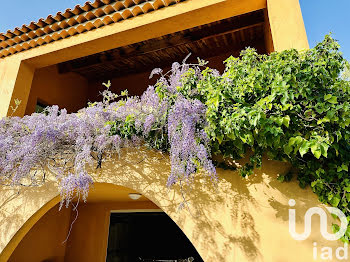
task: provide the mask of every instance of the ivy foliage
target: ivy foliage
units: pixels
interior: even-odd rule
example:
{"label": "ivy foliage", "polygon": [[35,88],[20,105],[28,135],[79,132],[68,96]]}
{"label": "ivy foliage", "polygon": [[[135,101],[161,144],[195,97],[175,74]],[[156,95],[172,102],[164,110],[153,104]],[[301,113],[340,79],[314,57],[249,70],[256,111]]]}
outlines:
{"label": "ivy foliage", "polygon": [[[206,107],[206,123],[200,127],[204,129],[210,140],[210,149],[212,154],[220,154],[227,158],[240,159],[252,149],[253,153],[249,162],[240,171],[242,176],[247,176],[261,166],[263,153],[272,159],[289,162],[299,170],[297,176],[301,187],[310,186],[322,202],[339,208],[350,217],[350,180],[349,173],[350,151],[350,81],[345,77],[341,77],[349,66],[339,50],[339,44],[328,34],[323,41],[310,50],[300,51],[293,49],[262,56],[252,49],[243,50],[240,58],[230,57],[225,62],[225,70],[223,74],[209,68],[202,69],[206,62],[200,60],[198,65],[189,66],[185,69],[175,65],[171,72],[171,76],[180,76],[175,92],[169,86],[175,81],[168,80],[159,68],[154,72],[161,75],[156,85],[156,92],[160,99],[166,99],[170,109],[179,96],[194,102],[200,100]],[[156,141],[154,147],[168,151],[165,127],[161,132],[149,133],[145,140]],[[116,129],[123,130],[124,125],[131,132],[135,119],[131,118]],[[279,181],[290,181],[291,173],[279,177]],[[136,128],[128,136],[137,134]]]}
{"label": "ivy foliage", "polygon": [[[175,81],[164,76],[159,68],[154,72],[161,75],[156,85],[156,92],[161,100],[166,100],[171,109],[179,97],[192,101],[199,101],[206,106],[206,124],[196,128],[203,128],[210,140],[210,154],[218,154],[237,160],[245,156],[250,151],[254,151],[249,162],[239,172],[245,177],[261,166],[263,153],[271,159],[290,162],[298,170],[297,175],[301,187],[310,186],[322,202],[339,208],[350,217],[350,178],[349,174],[350,154],[350,83],[347,77],[342,77],[349,66],[339,50],[340,46],[329,34],[324,40],[313,48],[305,51],[298,51],[294,49],[273,53],[269,55],[261,55],[251,48],[244,50],[239,58],[231,57],[226,60],[224,73],[220,74],[215,70],[205,67],[205,62],[200,60],[198,65],[193,65],[186,68],[172,65],[171,77],[180,76],[174,92],[169,86]],[[147,134],[146,139],[152,147],[166,151],[169,149],[166,128],[164,124],[157,132]],[[120,134],[126,127],[128,136],[140,134],[134,127],[135,119],[134,115],[124,122],[115,124],[114,134]],[[289,181],[292,174],[286,174],[279,177],[279,181]],[[350,230],[346,236],[350,237]]]}
{"label": "ivy foliage", "polygon": [[[350,176],[349,172],[350,156],[350,83],[348,77],[340,77],[350,66],[340,53],[339,44],[328,34],[323,41],[310,50],[300,52],[294,49],[273,53],[269,55],[260,55],[253,49],[245,49],[239,58],[230,57],[225,62],[226,68],[222,75],[217,76],[208,68],[202,71],[199,78],[194,69],[188,71],[182,80],[183,85],[178,89],[184,96],[199,99],[207,106],[206,118],[209,124],[205,129],[210,138],[212,153],[235,159],[243,157],[250,149],[254,152],[249,161],[241,171],[242,177],[252,173],[253,169],[261,166],[262,157],[265,153],[272,159],[290,162],[298,171],[297,177],[301,187],[311,186],[312,190],[317,194],[321,202],[340,208],[350,220]],[[291,173],[278,178],[282,181],[291,179]],[[343,238],[347,241],[350,237],[350,229]]]}

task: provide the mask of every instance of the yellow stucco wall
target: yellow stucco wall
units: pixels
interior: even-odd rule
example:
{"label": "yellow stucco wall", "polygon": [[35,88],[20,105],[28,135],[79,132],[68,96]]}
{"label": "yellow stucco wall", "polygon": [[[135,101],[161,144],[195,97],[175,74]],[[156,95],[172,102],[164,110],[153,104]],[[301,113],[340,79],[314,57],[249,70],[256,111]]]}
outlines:
{"label": "yellow stucco wall", "polygon": [[[179,211],[179,205],[182,200],[177,186],[172,190],[168,190],[165,185],[170,169],[168,157],[156,152],[145,149],[135,149],[124,152],[120,158],[104,163],[103,169],[94,175],[95,181],[102,184],[96,184],[87,203],[95,203],[97,215],[95,219],[84,214],[82,217],[90,217],[83,223],[95,225],[105,225],[105,217],[100,215],[108,209],[102,205],[98,207],[97,203],[112,199],[124,201],[120,189],[108,186],[108,184],[120,185],[141,193],[169,215],[185,233],[205,261],[220,261],[224,262],[241,261],[293,262],[297,261],[308,262],[312,261],[313,251],[313,242],[317,242],[319,247],[328,246],[335,248],[341,246],[341,242],[333,241],[329,242],[322,238],[319,229],[319,220],[316,215],[313,220],[312,235],[306,241],[296,241],[289,235],[288,218],[288,201],[292,198],[296,200],[297,232],[302,232],[304,227],[304,216],[307,209],[316,206],[324,207],[310,189],[301,189],[296,181],[288,183],[281,183],[276,180],[278,174],[283,174],[289,170],[289,165],[280,162],[264,160],[262,170],[256,170],[255,174],[246,179],[241,178],[237,172],[218,169],[219,181],[218,186],[214,187],[208,178],[198,175],[188,196],[189,207]],[[4,213],[0,213],[0,221],[7,219],[7,223],[0,223],[0,232],[7,230],[7,234],[2,234],[0,238],[0,244],[2,248],[8,245],[0,256],[0,261],[7,261],[7,257],[11,254],[21,239],[34,224],[31,220],[37,220],[36,211],[44,205],[39,213],[43,214],[52,207],[54,202],[50,201],[55,190],[55,186],[49,184],[44,187],[28,192],[24,192],[25,197],[20,195],[20,201],[16,200],[2,209]],[[91,229],[89,236],[83,235],[89,246],[97,245],[93,237],[101,238],[105,233]],[[105,252],[102,244],[93,260],[90,260],[79,252],[68,255],[78,260],[79,256],[84,256],[84,261],[104,261],[100,252]],[[331,228],[332,218],[328,217],[329,233]],[[82,227],[77,224],[76,231],[82,232]],[[39,195],[36,190],[40,192],[48,190],[46,194]],[[23,223],[16,223],[19,220],[28,222],[22,227]],[[45,202],[49,202],[48,208],[44,207]],[[10,219],[9,214],[19,219]],[[17,238],[11,238],[17,231]],[[1,194],[0,203],[5,199]],[[72,238],[72,243],[78,239]],[[128,209],[135,209],[131,205]],[[87,214],[91,211],[86,210]]]}
{"label": "yellow stucco wall", "polygon": [[[43,261],[48,262],[105,261],[106,256],[110,213],[115,210],[128,210],[132,209],[139,210],[154,210],[159,208],[155,204],[143,198],[139,201],[132,201],[129,199],[118,199],[118,195],[113,194],[113,198],[104,198],[103,202],[95,201],[103,196],[102,190],[114,190],[123,191],[123,189],[114,185],[106,185],[102,184],[97,186],[101,194],[93,200],[93,193],[88,203],[80,203],[78,210],[78,216],[70,231],[71,224],[76,218],[77,213],[72,211],[72,207],[59,209],[58,204],[53,207],[37,222],[20,242],[8,261],[11,262],[39,262]],[[131,189],[126,192],[133,192]]]}
{"label": "yellow stucco wall", "polygon": [[71,208],[64,208],[61,210],[58,209],[58,204],[52,208],[39,220],[22,240],[8,261],[11,262],[65,262],[66,244],[64,241],[66,239],[70,225]]}
{"label": "yellow stucco wall", "polygon": [[307,37],[300,7],[299,0],[267,0],[267,8],[268,14],[271,30],[272,35],[272,39],[275,51],[281,51],[286,49],[293,48],[300,50],[307,49],[309,48],[308,41]]}
{"label": "yellow stucco wall", "polygon": [[[19,188],[17,189],[5,187],[0,187],[0,223],[1,227],[0,232],[0,261],[7,261],[13,251],[28,232],[45,213],[58,203],[60,198],[57,195],[57,185],[51,181],[41,187],[27,188]],[[37,210],[34,213],[33,210]]]}
{"label": "yellow stucco wall", "polygon": [[75,112],[87,105],[88,97],[88,83],[86,79],[75,73],[58,74],[58,68],[54,65],[48,67],[40,68],[35,71],[31,89],[26,108],[25,114],[30,114],[34,112],[36,104],[38,100],[48,105],[58,105],[62,108],[66,108],[68,112]]}
{"label": "yellow stucco wall", "polygon": [[5,59],[0,59],[0,117],[12,115],[13,111],[12,112],[10,105],[14,106],[14,99],[18,99],[22,101],[18,111],[14,115],[23,115],[26,105],[30,91],[31,86],[34,73],[34,68],[30,66],[26,63],[15,57],[10,57]]}

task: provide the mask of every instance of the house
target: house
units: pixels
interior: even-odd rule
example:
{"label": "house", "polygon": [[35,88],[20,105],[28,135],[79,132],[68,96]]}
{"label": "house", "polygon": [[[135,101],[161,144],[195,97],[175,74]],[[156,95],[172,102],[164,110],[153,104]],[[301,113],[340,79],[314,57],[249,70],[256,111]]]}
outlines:
{"label": "house", "polygon": [[[314,241],[320,246],[329,245],[315,229],[310,238],[302,242],[294,240],[289,233],[288,213],[291,208],[296,209],[298,233],[304,230],[304,214],[308,208],[319,205],[317,198],[309,189],[300,189],[295,181],[288,185],[277,182],[276,177],[288,171],[289,165],[266,159],[261,169],[248,179],[243,179],[235,172],[218,169],[220,180],[216,189],[204,178],[197,179],[188,191],[185,204],[178,186],[170,190],[165,186],[169,170],[169,159],[160,153],[144,150],[127,151],[121,158],[104,164],[101,170],[94,171],[95,184],[86,203],[58,210],[60,199],[55,181],[48,181],[44,186],[17,189],[0,186],[0,261],[28,262],[45,261],[133,261],[135,254],[143,254],[140,261],[153,261],[148,259],[186,259],[193,257],[194,261],[219,262],[248,261],[312,261],[314,253]],[[291,48],[308,49],[308,43],[298,0],[97,0],[47,17],[7,32],[0,35],[0,117],[10,116],[16,98],[22,101],[14,115],[23,116],[35,112],[46,106],[55,105],[73,112],[85,107],[89,101],[98,100],[103,87],[101,83],[111,80],[113,90],[118,92],[127,88],[132,95],[140,95],[153,80],[148,77],[154,67],[169,67],[173,61],[180,61],[191,52],[190,60],[199,57],[208,61],[210,66],[222,70],[222,61],[230,55],[238,56],[240,51],[249,45],[264,54]],[[296,199],[296,206],[292,207],[287,204],[290,199]],[[313,228],[319,228],[319,221],[314,221]],[[168,253],[173,258],[164,258]],[[332,243],[334,248],[340,243]]]}

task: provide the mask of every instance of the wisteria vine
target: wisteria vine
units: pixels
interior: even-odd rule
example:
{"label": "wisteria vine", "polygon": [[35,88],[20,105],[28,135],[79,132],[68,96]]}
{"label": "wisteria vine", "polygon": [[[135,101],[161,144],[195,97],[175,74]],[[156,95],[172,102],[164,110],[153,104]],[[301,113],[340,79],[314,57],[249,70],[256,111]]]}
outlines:
{"label": "wisteria vine", "polygon": [[[93,103],[76,113],[68,114],[65,109],[60,109],[56,106],[46,108],[44,112],[22,117],[8,117],[0,120],[0,184],[10,186],[38,186],[45,182],[48,172],[56,178],[60,185],[62,204],[69,205],[73,199],[86,199],[93,180],[87,171],[92,168],[100,168],[103,162],[118,153],[122,147],[133,147],[142,144],[170,153],[171,169],[167,185],[170,186],[181,180],[189,182],[198,169],[204,169],[212,178],[216,179],[215,167],[210,159],[209,139],[204,130],[207,124],[205,118],[206,106],[198,100],[186,98],[177,92],[176,86],[181,85],[181,77],[189,68],[185,61],[181,65],[175,62],[172,69],[166,76],[162,75],[158,83],[158,88],[161,84],[164,92],[170,92],[171,96],[161,96],[152,85],[144,93],[141,97],[129,97],[126,90],[120,96],[109,91],[110,83],[106,84],[106,90],[102,93],[104,101]],[[151,75],[162,74],[161,69],[154,69]]]}

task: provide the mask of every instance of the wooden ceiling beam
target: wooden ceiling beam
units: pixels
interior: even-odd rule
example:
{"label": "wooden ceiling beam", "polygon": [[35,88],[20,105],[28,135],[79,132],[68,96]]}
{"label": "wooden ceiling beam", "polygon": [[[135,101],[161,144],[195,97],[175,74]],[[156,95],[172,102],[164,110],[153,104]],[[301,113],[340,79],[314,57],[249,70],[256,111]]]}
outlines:
{"label": "wooden ceiling beam", "polygon": [[90,71],[90,69],[94,67],[115,65],[116,62],[127,59],[129,61],[144,55],[151,54],[166,50],[170,48],[187,45],[192,43],[204,41],[240,31],[264,25],[264,17],[262,13],[258,11],[252,13],[218,22],[211,24],[183,31],[170,35],[155,39],[149,40],[128,46],[119,48],[101,53],[78,59],[59,64],[58,67],[60,73],[86,71]]}
{"label": "wooden ceiling beam", "polygon": [[260,22],[260,23],[255,24],[243,27],[244,28],[230,30],[213,35],[206,36],[193,41],[194,40],[186,40],[171,46],[167,45],[163,42],[161,43],[165,46],[157,45],[158,47],[151,50],[145,51],[136,51],[132,54],[134,55],[126,56],[122,55],[116,56],[113,57],[116,59],[109,61],[101,62],[79,67],[71,67],[70,70],[71,71],[79,73],[79,71],[83,70],[88,70],[95,67],[102,66],[106,66],[115,65],[116,61],[120,60],[122,61],[126,59],[133,59],[138,57],[141,56],[153,53],[155,53],[176,47],[194,43],[197,42],[204,41],[210,39],[214,39],[218,37],[234,33],[243,30],[245,30],[261,26],[263,26],[264,22]]}
{"label": "wooden ceiling beam", "polygon": [[[88,76],[88,80],[94,81],[98,81],[100,80],[105,81],[124,76],[145,72],[150,72],[155,68],[167,68],[171,67],[171,64],[176,60],[169,58],[167,59],[163,59],[161,63],[156,61],[145,66],[140,63],[136,64],[132,67],[126,65],[117,67],[116,71],[107,71],[101,72],[97,74],[93,74],[94,70],[93,68],[88,69],[83,75]],[[227,54],[238,56],[241,50],[251,43],[246,41],[230,45],[226,45],[220,48],[212,49],[208,53],[208,50],[202,50],[196,53],[194,52],[190,58],[189,57],[189,62],[196,62],[198,56],[199,57],[204,60],[218,55]],[[259,53],[263,53],[267,50],[264,49],[264,38],[256,39],[255,38],[257,46],[255,46],[258,50]],[[177,61],[180,61],[188,54],[183,52],[182,57],[177,57]]]}

